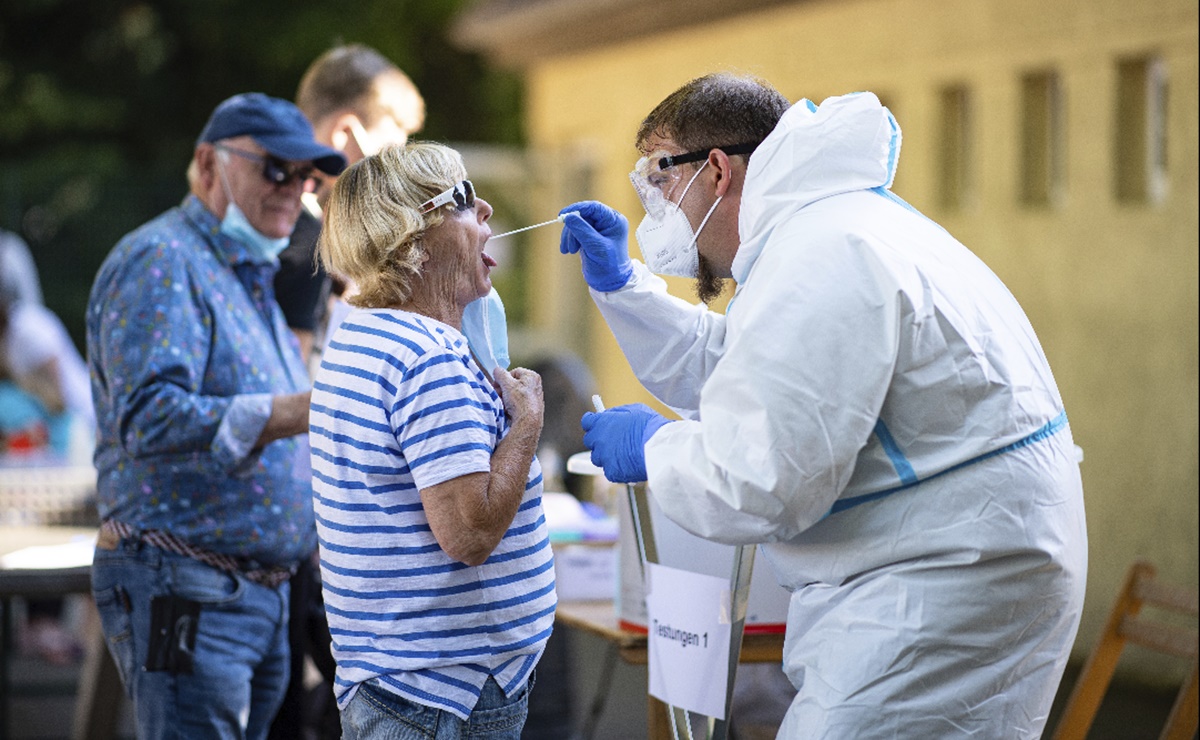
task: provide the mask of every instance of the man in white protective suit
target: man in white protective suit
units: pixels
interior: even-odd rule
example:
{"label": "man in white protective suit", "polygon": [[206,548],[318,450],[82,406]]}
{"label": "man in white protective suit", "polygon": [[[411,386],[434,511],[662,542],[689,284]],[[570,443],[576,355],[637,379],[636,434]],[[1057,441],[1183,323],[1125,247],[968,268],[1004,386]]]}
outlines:
{"label": "man in white protective suit", "polygon": [[[644,387],[683,418],[670,421],[643,404],[620,406],[582,419],[593,461],[615,482],[645,481],[667,517],[700,537],[730,544],[757,543],[790,598],[783,668],[797,691],[779,732],[779,738],[1040,738],[1077,630],[1084,597],[1087,547],[1079,458],[1051,369],[1025,313],[995,274],[947,232],[890,192],[902,138],[895,119],[871,92],[790,104],[766,82],[720,73],[691,81],[662,101],[640,126],[635,143],[644,156],[631,175],[647,213],[636,233],[646,264],[628,258],[626,218],[594,200],[567,206],[560,250],[579,254],[591,294]],[[737,288],[724,315],[671,296],[656,273],[696,277],[701,299],[710,301],[731,276]]]}

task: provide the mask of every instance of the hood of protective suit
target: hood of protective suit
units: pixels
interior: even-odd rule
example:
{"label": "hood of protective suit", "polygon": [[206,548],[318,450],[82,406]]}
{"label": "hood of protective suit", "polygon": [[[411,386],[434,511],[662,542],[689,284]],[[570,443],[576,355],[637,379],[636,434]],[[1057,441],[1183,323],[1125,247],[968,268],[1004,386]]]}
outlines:
{"label": "hood of protective suit", "polygon": [[733,277],[740,283],[744,282],[776,225],[807,205],[830,196],[853,191],[890,187],[894,179],[901,143],[901,130],[890,112],[870,91],[828,98],[819,106],[806,99],[795,104],[786,112],[774,130],[751,155],[742,194],[739,221],[740,246],[732,265]]}

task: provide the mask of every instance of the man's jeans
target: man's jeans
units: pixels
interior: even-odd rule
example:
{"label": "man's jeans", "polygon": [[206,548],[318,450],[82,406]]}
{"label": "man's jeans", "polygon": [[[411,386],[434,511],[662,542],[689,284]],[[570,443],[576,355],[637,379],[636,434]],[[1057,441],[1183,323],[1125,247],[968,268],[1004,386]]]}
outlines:
{"label": "man's jeans", "polygon": [[[143,740],[162,738],[265,739],[270,724],[281,703],[288,680],[288,585],[273,589],[147,544],[123,540],[115,550],[96,548],[92,572],[92,587],[106,640],[128,694],[134,702],[137,737]],[[151,634],[151,605],[153,598],[175,596],[199,605],[194,645],[181,664],[161,670],[146,670]],[[180,631],[188,635],[191,620],[184,619]]]}
{"label": "man's jeans", "polygon": [[532,672],[526,685],[511,698],[507,697],[494,679],[489,677],[484,685],[479,700],[466,723],[450,712],[416,704],[368,682],[360,685],[352,700],[341,712],[343,740],[519,740],[527,717],[529,695],[535,680]]}

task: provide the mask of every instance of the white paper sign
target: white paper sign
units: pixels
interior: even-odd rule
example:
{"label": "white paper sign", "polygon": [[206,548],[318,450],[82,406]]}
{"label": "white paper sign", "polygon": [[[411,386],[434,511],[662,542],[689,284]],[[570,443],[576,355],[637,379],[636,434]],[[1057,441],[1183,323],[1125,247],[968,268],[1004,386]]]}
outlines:
{"label": "white paper sign", "polygon": [[666,704],[720,719],[725,719],[725,713],[730,637],[730,591],[729,580],[647,562],[647,590],[649,674],[649,693]]}

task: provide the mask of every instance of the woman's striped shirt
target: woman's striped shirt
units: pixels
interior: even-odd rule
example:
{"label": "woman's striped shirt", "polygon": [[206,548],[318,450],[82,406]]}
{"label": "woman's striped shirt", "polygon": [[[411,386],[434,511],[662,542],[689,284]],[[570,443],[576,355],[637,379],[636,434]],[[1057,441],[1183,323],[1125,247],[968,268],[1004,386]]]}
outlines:
{"label": "woman's striped shirt", "polygon": [[419,490],[466,474],[489,471],[492,452],[509,427],[501,401],[470,356],[464,336],[452,327],[420,315],[391,309],[355,311],[340,326],[325,349],[312,394],[310,417],[315,515],[319,540],[325,605],[337,667],[335,692],[343,708],[364,680],[420,704],[447,710],[466,719],[489,675],[510,694],[523,686],[550,636],[556,602],[552,556],[542,506],[542,475],[536,458],[531,467],[522,504],[500,544],[484,564],[472,567],[450,559],[437,543],[422,508]]}

